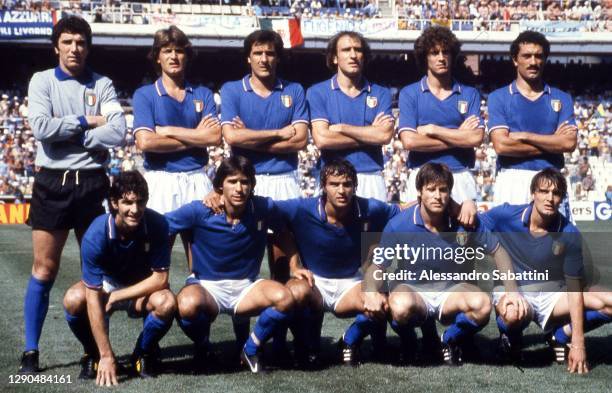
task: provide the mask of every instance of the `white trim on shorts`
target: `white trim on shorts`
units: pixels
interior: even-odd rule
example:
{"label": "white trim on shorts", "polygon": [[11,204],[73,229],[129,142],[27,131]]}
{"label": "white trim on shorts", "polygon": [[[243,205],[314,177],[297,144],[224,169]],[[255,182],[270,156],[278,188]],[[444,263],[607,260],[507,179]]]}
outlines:
{"label": "white trim on shorts", "polygon": [[417,285],[405,282],[397,283],[397,285],[392,291],[397,291],[398,286],[405,286],[407,287],[419,295],[425,304],[427,309],[427,314],[425,318],[434,317],[440,322],[442,318],[442,311],[447,300],[450,295],[455,292],[453,289],[462,285],[462,283],[442,282],[427,284]]}
{"label": "white trim on shorts", "polygon": [[208,292],[212,297],[217,305],[218,312],[221,314],[236,315],[236,311],[240,303],[252,288],[263,279],[259,278],[252,282],[249,278],[234,280],[230,279],[220,280],[198,280],[195,276],[195,274],[191,274],[186,280],[185,285],[191,285],[198,284]]}
{"label": "white trim on shorts", "polygon": [[147,182],[149,190],[149,199],[147,207],[152,209],[163,215],[195,200],[202,200],[213,188],[210,180],[202,168],[193,171],[183,172],[149,171],[145,172],[144,176]]}
{"label": "white trim on shorts", "polygon": [[[451,198],[456,202],[460,204],[467,200],[475,200],[477,196],[476,185],[475,179],[468,169],[464,169],[464,170],[453,172],[453,188],[451,194]],[[417,200],[416,178],[420,168],[414,168],[410,173],[406,186],[406,189],[404,194],[403,201],[409,202]]]}
{"label": "white trim on shorts", "polygon": [[321,294],[324,311],[329,311],[335,313],[336,307],[350,290],[358,284],[362,283],[363,279],[362,275],[358,273],[355,276],[347,278],[327,278],[313,274],[314,278],[314,284]]}

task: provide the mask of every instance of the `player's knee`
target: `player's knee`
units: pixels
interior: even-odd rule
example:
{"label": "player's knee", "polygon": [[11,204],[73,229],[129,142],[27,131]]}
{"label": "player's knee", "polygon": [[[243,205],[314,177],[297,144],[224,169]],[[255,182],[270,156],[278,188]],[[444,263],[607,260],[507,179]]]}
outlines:
{"label": "player's knee", "polygon": [[483,323],[487,322],[490,316],[492,308],[491,301],[488,295],[484,293],[473,293],[469,299],[468,304],[470,311],[478,322]]}
{"label": "player's knee", "polygon": [[294,299],[296,307],[301,307],[306,305],[312,294],[312,289],[305,280],[293,280],[288,283],[287,287],[290,291]]}
{"label": "player's knee", "polygon": [[83,288],[77,287],[72,287],[68,289],[64,297],[63,302],[64,307],[69,314],[73,315],[77,315],[85,311],[86,307],[86,301],[85,292]]}
{"label": "player's knee", "polygon": [[409,321],[413,316],[417,315],[419,311],[418,306],[409,296],[391,296],[389,300],[389,305],[391,310],[391,314],[394,320],[400,323],[405,323]]}
{"label": "player's knee", "polygon": [[188,294],[180,294],[177,299],[178,311],[181,318],[185,318],[192,319],[196,317],[201,313],[204,312],[204,308],[200,300],[195,296]]}
{"label": "player's knee", "polygon": [[52,281],[56,278],[59,268],[59,263],[56,262],[49,258],[36,258],[34,262],[33,270],[33,274],[38,280],[45,281]]}
{"label": "player's knee", "polygon": [[166,289],[156,292],[151,296],[150,301],[153,307],[153,311],[156,316],[163,319],[171,319],[175,315],[177,308],[177,303],[175,298],[171,291]]}
{"label": "player's knee", "polygon": [[279,286],[277,289],[273,290],[270,296],[270,300],[272,301],[273,307],[282,312],[286,312],[291,310],[295,307],[295,302],[290,290],[283,286]]}

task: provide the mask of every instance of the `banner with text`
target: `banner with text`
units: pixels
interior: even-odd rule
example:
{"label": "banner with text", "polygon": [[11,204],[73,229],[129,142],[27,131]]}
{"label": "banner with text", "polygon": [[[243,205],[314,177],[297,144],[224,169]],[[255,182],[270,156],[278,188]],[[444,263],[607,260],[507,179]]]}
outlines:
{"label": "banner with text", "polygon": [[20,204],[6,203],[8,204],[0,204],[0,224],[25,224],[27,218],[29,213],[30,203]]}
{"label": "banner with text", "polygon": [[579,37],[581,32],[588,31],[586,23],[577,21],[520,21],[519,26],[520,31],[530,30],[539,32],[551,37],[566,37],[568,36]]}
{"label": "banner with text", "polygon": [[14,11],[0,11],[0,38],[18,39],[42,37],[50,37],[51,35],[53,26],[56,21],[56,12],[50,12]]}
{"label": "banner with text", "polygon": [[311,19],[303,18],[301,21],[301,31],[304,36],[331,36],[341,31],[355,31],[367,36],[375,35],[379,33],[388,32],[396,32],[398,29],[398,23],[397,19],[387,19],[383,18],[379,19],[352,20],[348,19],[337,19],[339,20],[319,18],[321,19]]}

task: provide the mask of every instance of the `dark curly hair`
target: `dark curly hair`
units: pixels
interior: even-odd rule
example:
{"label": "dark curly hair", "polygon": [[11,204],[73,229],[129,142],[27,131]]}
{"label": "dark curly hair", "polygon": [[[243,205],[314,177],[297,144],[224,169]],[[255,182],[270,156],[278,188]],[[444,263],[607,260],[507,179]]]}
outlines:
{"label": "dark curly hair", "polygon": [[78,16],[72,15],[61,19],[55,24],[52,30],[51,40],[54,47],[57,48],[60,37],[62,33],[81,34],[86,40],[88,49],[91,48],[92,42],[92,31],[90,26],[87,21]]}
{"label": "dark curly hair", "polygon": [[346,176],[352,181],[355,188],[356,189],[358,182],[357,173],[354,167],[348,160],[340,158],[335,158],[325,164],[320,173],[320,186],[322,190],[324,190],[327,180],[330,176]]}
{"label": "dark curly hair", "polygon": [[547,168],[537,173],[532,179],[530,186],[530,191],[532,195],[537,191],[540,186],[545,185],[552,184],[564,199],[567,194],[567,184],[566,180],[562,174],[555,168]]}
{"label": "dark curly hair", "polygon": [[114,180],[109,192],[109,198],[113,201],[117,201],[122,198],[127,194],[134,193],[139,197],[143,198],[145,202],[148,201],[149,195],[147,183],[143,176],[138,171],[132,170],[134,171],[125,171],[119,174]]}
{"label": "dark curly hair", "polygon": [[237,174],[242,174],[246,176],[251,184],[251,193],[253,193],[256,184],[255,169],[250,160],[243,156],[236,155],[223,159],[216,173],[212,182],[215,190],[220,193],[225,179],[229,176]]}
{"label": "dark curly hair", "polygon": [[427,185],[432,183],[437,184],[439,183],[444,184],[448,187],[449,191],[453,188],[454,181],[452,173],[446,164],[430,162],[423,165],[418,172],[416,178],[416,188],[419,192]]}
{"label": "dark curly hair", "polygon": [[160,29],[155,33],[153,45],[150,50],[147,57],[152,64],[157,74],[161,76],[161,67],[157,61],[162,48],[169,45],[174,45],[178,48],[182,48],[185,52],[187,59],[187,65],[193,57],[193,52],[192,45],[185,33],[176,26],[173,25],[165,29]]}
{"label": "dark curly hair", "polygon": [[451,67],[457,61],[461,48],[461,44],[455,35],[448,28],[440,26],[431,26],[424,30],[422,34],[416,39],[414,46],[414,53],[417,66],[423,71],[427,71],[427,56],[431,50],[435,48],[438,45],[444,49],[448,49],[451,54]]}
{"label": "dark curly hair", "polygon": [[355,40],[360,41],[362,48],[364,59],[364,66],[367,65],[371,58],[371,49],[367,41],[364,36],[359,33],[351,31],[341,31],[332,37],[328,43],[326,51],[326,65],[329,70],[333,72],[337,72],[337,66],[334,62],[334,57],[337,56],[337,49],[338,41],[343,37],[347,36]]}
{"label": "dark curly hair", "polygon": [[281,36],[277,32],[270,30],[258,30],[249,34],[245,39],[243,43],[243,55],[247,58],[249,57],[252,48],[254,44],[258,44],[271,43],[274,45],[275,52],[278,58],[282,60],[284,49],[284,45]]}
{"label": "dark curly hair", "polygon": [[542,34],[538,32],[534,31],[525,31],[520,33],[517,37],[512,43],[510,47],[510,54],[512,59],[516,59],[520,49],[520,44],[536,44],[542,47],[544,57],[548,58],[550,51],[550,44],[546,37]]}

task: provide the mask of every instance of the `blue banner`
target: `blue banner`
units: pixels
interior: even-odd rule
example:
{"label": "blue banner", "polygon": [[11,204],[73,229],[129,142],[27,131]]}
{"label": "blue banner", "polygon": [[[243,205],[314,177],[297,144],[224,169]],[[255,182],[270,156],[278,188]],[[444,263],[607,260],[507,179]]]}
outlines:
{"label": "blue banner", "polygon": [[54,13],[50,12],[13,11],[0,11],[0,39],[5,38],[16,39],[42,37],[50,37],[54,23]]}

